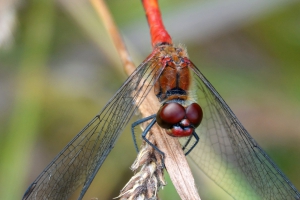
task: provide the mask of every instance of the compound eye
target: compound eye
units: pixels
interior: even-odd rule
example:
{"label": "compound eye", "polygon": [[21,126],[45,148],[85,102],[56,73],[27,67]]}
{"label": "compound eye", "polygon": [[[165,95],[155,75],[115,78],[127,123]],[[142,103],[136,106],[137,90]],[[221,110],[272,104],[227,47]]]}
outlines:
{"label": "compound eye", "polygon": [[158,112],[156,118],[158,124],[163,128],[168,129],[172,128],[173,125],[179,123],[185,116],[185,108],[181,105],[177,103],[168,103],[164,105],[163,105]]}
{"label": "compound eye", "polygon": [[190,123],[194,125],[194,127],[198,127],[200,124],[202,120],[203,116],[203,112],[201,107],[196,103],[193,103],[187,107],[186,110],[186,117],[189,121]]}

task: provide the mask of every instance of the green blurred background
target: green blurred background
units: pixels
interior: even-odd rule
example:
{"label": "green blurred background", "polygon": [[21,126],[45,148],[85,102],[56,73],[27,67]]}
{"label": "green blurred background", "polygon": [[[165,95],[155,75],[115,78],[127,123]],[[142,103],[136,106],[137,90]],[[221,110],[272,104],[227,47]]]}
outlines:
{"label": "green blurred background", "polygon": [[[87,0],[58,0],[54,1],[36,0],[3,0],[0,4],[0,199],[11,200],[20,199],[27,188],[54,157],[84,126],[99,111],[118,89],[126,78],[117,54],[101,22]],[[300,122],[300,2],[289,0],[238,0],[202,0],[180,1],[161,0],[160,4],[165,24],[171,35],[175,44],[185,44],[191,59],[206,76],[226,101],[246,128],[291,180],[298,189],[300,188]],[[84,199],[95,197],[99,199],[111,199],[118,196],[120,190],[133,174],[129,169],[136,155],[128,128],[123,134],[96,177]],[[125,41],[134,61],[138,65],[151,52],[150,35],[140,0],[109,0],[108,5]],[[198,188],[202,199],[231,199],[206,178],[197,173]],[[161,199],[179,199],[170,181],[161,193]]]}

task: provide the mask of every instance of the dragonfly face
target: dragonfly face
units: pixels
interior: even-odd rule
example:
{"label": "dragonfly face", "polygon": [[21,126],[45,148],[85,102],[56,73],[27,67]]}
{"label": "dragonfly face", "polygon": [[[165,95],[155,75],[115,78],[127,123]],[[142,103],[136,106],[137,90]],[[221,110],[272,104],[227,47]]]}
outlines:
{"label": "dragonfly face", "polygon": [[197,103],[193,103],[186,107],[183,107],[180,103],[174,102],[170,102],[172,103],[167,103],[162,106],[158,112],[156,118],[157,123],[163,128],[168,129],[167,133],[172,136],[177,137],[183,137],[190,136],[193,132],[195,128],[199,126],[202,120],[203,116],[203,112],[201,108]]}

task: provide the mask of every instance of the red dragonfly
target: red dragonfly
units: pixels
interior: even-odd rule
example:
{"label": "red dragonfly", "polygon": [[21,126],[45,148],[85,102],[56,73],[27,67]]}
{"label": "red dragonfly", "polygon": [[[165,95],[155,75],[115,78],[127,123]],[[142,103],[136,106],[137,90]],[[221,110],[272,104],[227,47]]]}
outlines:
{"label": "red dragonfly", "polygon": [[69,143],[54,159],[28,188],[22,199],[66,199],[79,187],[83,187],[78,199],[82,199],[98,171],[115,144],[116,140],[149,92],[154,92],[161,104],[159,111],[151,116],[141,120],[134,124],[142,123],[147,120],[152,120],[148,126],[142,134],[143,138],[158,151],[162,152],[153,144],[146,139],[147,132],[156,123],[167,131],[170,136],[188,138],[182,143],[185,152],[203,172],[235,199],[300,199],[300,193],[289,180],[245,129],[225,102],[215,89],[194,64],[190,61],[184,48],[174,46],[171,39],[162,22],[157,0],[143,0],[143,2],[151,32],[153,51],[138,67],[129,77],[106,105]]}

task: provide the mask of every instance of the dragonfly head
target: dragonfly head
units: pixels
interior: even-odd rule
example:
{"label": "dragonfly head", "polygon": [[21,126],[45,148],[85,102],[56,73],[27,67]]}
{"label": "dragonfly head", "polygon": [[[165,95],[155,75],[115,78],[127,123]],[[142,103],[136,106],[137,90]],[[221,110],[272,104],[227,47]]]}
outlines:
{"label": "dragonfly head", "polygon": [[156,119],[157,123],[163,128],[168,129],[168,134],[175,137],[183,137],[188,136],[192,134],[195,128],[199,126],[201,122],[203,117],[203,113],[202,109],[197,103],[193,103],[186,107],[182,106],[180,103],[174,102],[170,102],[172,103],[166,103],[162,105],[157,114]]}

